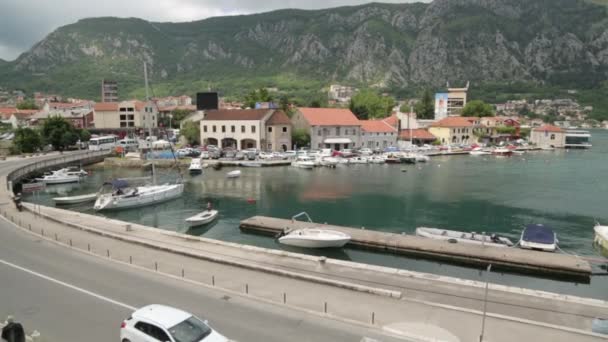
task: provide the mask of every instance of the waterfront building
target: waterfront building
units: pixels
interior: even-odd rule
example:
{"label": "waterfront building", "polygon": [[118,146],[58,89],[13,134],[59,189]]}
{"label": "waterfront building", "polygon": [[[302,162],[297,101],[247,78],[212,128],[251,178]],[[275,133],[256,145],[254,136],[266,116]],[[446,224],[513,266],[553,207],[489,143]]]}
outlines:
{"label": "waterfront building", "polygon": [[298,108],[291,119],[294,129],[305,129],[310,135],[312,149],[328,148],[339,150],[358,147],[362,147],[361,140],[361,125],[358,119],[349,109],[339,108]]}
{"label": "waterfront building", "polygon": [[437,137],[430,133],[427,129],[423,128],[419,128],[415,129],[404,129],[399,132],[398,141],[398,145],[401,149],[412,145],[421,146],[425,144],[430,144],[437,140]]}
{"label": "waterfront building", "polygon": [[94,106],[94,125],[96,129],[126,130],[137,129],[141,129],[145,130],[146,135],[149,129],[156,129],[158,120],[158,108],[153,101],[149,101],[145,102],[136,100],[131,100],[127,101],[115,102],[96,103]]}
{"label": "waterfront building", "polygon": [[481,124],[481,119],[476,117],[466,117],[454,116],[452,117],[448,117],[431,124],[428,130],[435,137],[443,144],[468,144],[478,142],[479,137],[487,136],[491,136],[494,130]]}
{"label": "waterfront building", "polygon": [[287,116],[282,110],[272,109],[245,109],[243,110],[209,110],[204,112],[204,117],[200,122],[201,142],[205,145],[213,145],[223,148],[232,148],[240,150],[250,148],[254,148],[271,151],[281,151],[290,149],[291,143],[291,122]]}
{"label": "waterfront building", "polygon": [[397,145],[398,130],[383,120],[360,120],[361,128],[361,146],[373,149],[379,148],[384,149],[388,147],[392,147]]}
{"label": "waterfront building", "polygon": [[590,144],[591,135],[589,131],[581,130],[568,129],[565,133],[564,147],[569,148],[591,148],[591,142]]}
{"label": "waterfront building", "polygon": [[565,138],[566,132],[562,128],[552,125],[546,125],[541,126],[533,128],[530,134],[530,142],[534,143],[537,146],[542,148],[547,147],[554,147],[559,148],[564,147],[565,143]]}
{"label": "waterfront building", "polygon": [[101,84],[101,102],[117,102],[118,100],[118,83],[115,81],[108,80],[102,79]]}

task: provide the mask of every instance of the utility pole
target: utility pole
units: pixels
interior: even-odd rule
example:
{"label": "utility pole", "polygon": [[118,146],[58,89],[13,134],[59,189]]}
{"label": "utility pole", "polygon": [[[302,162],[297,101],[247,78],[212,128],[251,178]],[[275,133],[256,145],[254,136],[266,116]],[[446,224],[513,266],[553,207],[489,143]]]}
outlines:
{"label": "utility pole", "polygon": [[483,342],[483,338],[485,329],[485,324],[487,308],[487,298],[488,294],[489,278],[489,274],[491,270],[492,265],[490,263],[487,268],[486,278],[486,282],[484,298],[484,303],[482,321],[481,332],[479,338],[479,342]]}

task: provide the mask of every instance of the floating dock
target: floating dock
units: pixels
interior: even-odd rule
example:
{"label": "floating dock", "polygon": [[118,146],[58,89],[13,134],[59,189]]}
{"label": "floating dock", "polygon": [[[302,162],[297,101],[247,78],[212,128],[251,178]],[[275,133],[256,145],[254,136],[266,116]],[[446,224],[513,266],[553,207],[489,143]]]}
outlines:
{"label": "floating dock", "polygon": [[573,255],[525,250],[516,248],[485,246],[460,243],[453,243],[414,236],[324,224],[303,222],[264,216],[255,216],[241,221],[240,230],[247,232],[275,236],[280,233],[302,228],[315,227],[331,229],[349,234],[352,238],[347,247],[361,248],[381,252],[388,252],[429,259],[441,260],[459,264],[484,267],[490,264],[495,268],[550,277],[569,278],[588,282],[592,273],[590,262]]}

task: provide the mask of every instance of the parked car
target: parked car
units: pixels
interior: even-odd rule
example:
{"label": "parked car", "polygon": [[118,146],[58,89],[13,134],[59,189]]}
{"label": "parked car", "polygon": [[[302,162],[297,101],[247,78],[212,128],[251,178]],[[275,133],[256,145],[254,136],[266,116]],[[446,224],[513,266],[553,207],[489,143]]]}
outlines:
{"label": "parked car", "polygon": [[245,155],[243,151],[238,151],[237,153],[236,151],[235,158],[237,160],[243,160],[245,157]]}
{"label": "parked car", "polygon": [[210,159],[219,159],[221,156],[221,154],[219,150],[210,150],[212,151],[208,151]]}
{"label": "parked car", "polygon": [[208,325],[208,321],[204,321],[189,313],[178,309],[163,305],[153,304],[141,308],[133,312],[130,317],[122,322],[120,330],[120,341],[141,342],[180,342],[184,341],[203,342],[226,342],[229,340]]}
{"label": "parked car", "polygon": [[210,159],[210,152],[208,151],[201,151],[200,156],[201,159]]}
{"label": "parked car", "polygon": [[272,152],[260,152],[258,156],[261,159],[265,160],[272,159],[274,157]]}
{"label": "parked car", "polygon": [[223,156],[226,158],[232,159],[235,158],[237,152],[231,149],[228,149],[223,151]]}

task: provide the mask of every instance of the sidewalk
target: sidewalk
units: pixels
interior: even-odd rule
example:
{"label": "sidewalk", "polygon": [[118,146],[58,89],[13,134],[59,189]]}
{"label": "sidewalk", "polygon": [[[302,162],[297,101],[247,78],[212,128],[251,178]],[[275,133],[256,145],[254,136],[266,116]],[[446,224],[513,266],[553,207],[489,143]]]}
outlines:
{"label": "sidewalk", "polygon": [[[482,303],[479,299],[483,294],[480,288],[427,279],[421,279],[397,273],[381,272],[373,267],[350,268],[349,263],[329,260],[321,263],[318,257],[305,256],[291,257],[282,252],[269,253],[238,245],[232,246],[212,240],[206,241],[134,225],[128,233],[124,222],[51,208],[40,207],[40,213],[56,219],[69,220],[71,225],[99,231],[95,234],[64,225],[28,212],[17,213],[12,206],[2,206],[2,213],[26,229],[62,243],[85,252],[89,251],[99,256],[153,270],[200,283],[283,305],[327,315],[340,320],[348,320],[385,328],[394,333],[399,333],[398,327],[417,322],[439,326],[457,336],[463,341],[477,340],[481,321],[480,311]],[[513,341],[515,336],[525,337],[534,336],[541,340],[568,341],[593,341],[602,339],[596,335],[565,327],[572,327],[590,331],[591,319],[579,315],[607,311],[603,305],[587,305],[523,296],[519,301],[528,303],[528,309],[500,302],[506,294],[493,289],[490,294],[486,324],[487,338],[492,341]],[[226,264],[236,262],[257,266],[263,266],[343,282],[348,285],[346,288],[239,267]],[[505,317],[510,312],[517,314],[522,312],[536,317],[535,321],[545,321],[553,324],[543,324]],[[550,308],[567,309],[568,314],[530,307],[532,298]],[[456,303],[431,304],[420,301],[417,297],[428,299],[424,296],[451,300]],[[356,284],[387,292],[356,291],[349,287]],[[468,298],[448,295],[463,291],[472,295]],[[401,292],[401,299],[393,297],[394,292]],[[183,254],[198,255],[197,259]],[[153,244],[158,247],[154,248],[144,247]],[[137,243],[126,242],[127,238]],[[514,298],[516,294],[506,293]],[[116,240],[112,235],[121,237]],[[421,289],[412,290],[416,286]]]}

